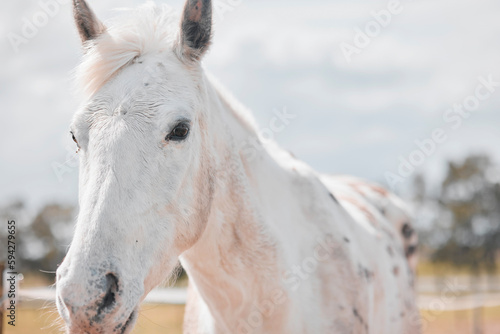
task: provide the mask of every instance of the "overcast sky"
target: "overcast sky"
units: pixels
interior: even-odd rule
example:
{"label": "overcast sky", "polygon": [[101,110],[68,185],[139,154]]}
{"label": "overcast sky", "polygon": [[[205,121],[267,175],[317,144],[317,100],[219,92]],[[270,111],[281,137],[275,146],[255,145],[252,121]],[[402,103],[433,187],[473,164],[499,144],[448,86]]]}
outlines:
{"label": "overcast sky", "polygon": [[[443,174],[446,159],[458,159],[472,152],[487,152],[500,162],[500,87],[479,102],[477,109],[465,118],[449,113],[447,122],[443,117],[454,104],[473,103],[480,76],[500,83],[500,2],[496,0],[420,0],[393,2],[374,0],[305,1],[221,0],[215,14],[215,37],[212,49],[205,60],[205,67],[214,74],[246,105],[253,111],[261,127],[266,127],[275,110],[286,109],[297,116],[286,129],[276,135],[276,141],[321,172],[352,174],[383,183],[387,172],[397,174],[400,157],[408,158],[418,148],[414,141],[430,138],[435,129],[442,129],[440,137],[446,137],[416,170],[425,173],[433,181]],[[0,100],[1,110],[0,133],[0,204],[20,198],[33,205],[55,202],[75,203],[77,198],[77,168],[73,168],[74,146],[68,133],[69,122],[78,103],[71,91],[71,72],[80,59],[79,39],[73,24],[69,3],[53,9],[53,16],[43,25],[43,4],[52,0],[1,1],[0,24]],[[98,15],[104,20],[118,14],[111,9],[138,5],[143,1],[127,0],[89,0]],[[42,27],[15,50],[8,37],[13,33],[22,36],[23,27],[35,17],[42,20]],[[340,46],[355,46],[356,31],[368,29],[372,36],[367,46],[359,47],[348,62]],[[393,10],[390,18],[384,15],[384,26],[375,23],[373,13]],[[67,165],[67,172],[59,178],[54,171],[54,165]],[[183,1],[159,0],[180,9]],[[481,96],[488,95],[485,88],[479,88]],[[398,186],[404,188],[408,178]]]}

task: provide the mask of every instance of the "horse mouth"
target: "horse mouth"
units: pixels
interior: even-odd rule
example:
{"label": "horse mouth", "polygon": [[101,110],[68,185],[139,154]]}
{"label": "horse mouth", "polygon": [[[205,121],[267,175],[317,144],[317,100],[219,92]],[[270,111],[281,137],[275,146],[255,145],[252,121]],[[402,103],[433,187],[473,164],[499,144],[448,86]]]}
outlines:
{"label": "horse mouth", "polygon": [[121,328],[120,330],[120,334],[126,334],[130,333],[137,318],[137,313],[138,315],[137,309],[132,312],[127,320]]}

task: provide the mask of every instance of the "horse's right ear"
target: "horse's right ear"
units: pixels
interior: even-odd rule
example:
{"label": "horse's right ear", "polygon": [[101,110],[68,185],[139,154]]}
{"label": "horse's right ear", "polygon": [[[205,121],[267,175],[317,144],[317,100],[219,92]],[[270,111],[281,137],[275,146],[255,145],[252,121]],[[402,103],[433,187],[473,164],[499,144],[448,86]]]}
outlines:
{"label": "horse's right ear", "polygon": [[84,43],[89,40],[96,38],[106,30],[105,26],[97,18],[92,10],[88,5],[85,0],[73,0],[73,12],[75,21],[82,43]]}
{"label": "horse's right ear", "polygon": [[201,60],[201,58],[210,46],[212,30],[212,4],[211,0],[186,0],[181,20],[179,40],[176,48],[181,59],[185,59],[193,61]]}

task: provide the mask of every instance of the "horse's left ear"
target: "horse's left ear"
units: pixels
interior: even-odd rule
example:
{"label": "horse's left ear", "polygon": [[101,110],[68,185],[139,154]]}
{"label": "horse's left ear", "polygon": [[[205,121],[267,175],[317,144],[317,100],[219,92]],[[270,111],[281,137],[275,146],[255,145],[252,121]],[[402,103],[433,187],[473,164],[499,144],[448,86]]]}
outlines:
{"label": "horse's left ear", "polygon": [[212,5],[211,0],[187,0],[183,11],[180,28],[179,41],[177,47],[179,56],[184,59],[195,61],[200,60],[204,53],[207,51],[211,41],[212,25]]}
{"label": "horse's left ear", "polygon": [[104,25],[96,16],[92,10],[88,5],[85,0],[73,0],[73,12],[76,25],[78,29],[79,34],[83,43],[95,38],[102,34],[106,29]]}

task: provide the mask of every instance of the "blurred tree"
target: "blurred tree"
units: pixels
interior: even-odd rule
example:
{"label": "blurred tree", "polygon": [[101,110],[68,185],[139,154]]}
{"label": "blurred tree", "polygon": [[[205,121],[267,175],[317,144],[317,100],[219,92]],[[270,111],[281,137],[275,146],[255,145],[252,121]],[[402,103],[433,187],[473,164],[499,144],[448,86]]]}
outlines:
{"label": "blurred tree", "polygon": [[[448,166],[448,173],[442,184],[440,204],[444,214],[439,217],[447,217],[449,221],[444,224],[448,229],[447,233],[448,237],[432,255],[432,260],[436,262],[450,262],[456,266],[466,268],[470,271],[471,275],[470,285],[473,292],[478,288],[479,276],[482,270],[492,273],[496,268],[498,255],[500,248],[500,184],[491,177],[497,170],[489,157],[482,155],[474,155],[468,157],[461,163],[450,162]],[[481,307],[474,310],[474,333],[481,333]]]}
{"label": "blurred tree", "polygon": [[448,174],[442,184],[442,193],[440,202],[443,209],[450,213],[451,224],[450,228],[451,234],[447,241],[433,254],[433,260],[451,262],[457,266],[469,268],[473,274],[478,274],[481,269],[491,272],[496,269],[498,253],[500,249],[500,184],[492,181],[490,175],[495,168],[488,156],[479,155],[467,157],[463,163],[450,162],[448,168]]}
{"label": "blurred tree", "polygon": [[[37,212],[33,212],[28,209],[22,201],[14,201],[0,208],[0,218],[5,222],[12,220],[16,220],[16,270],[24,273],[45,271],[54,272],[65,255],[67,246],[71,239],[75,209],[74,207],[57,204],[46,205]],[[6,227],[0,231],[0,247],[6,250]],[[0,252],[0,261],[5,261],[6,256],[6,252]]]}
{"label": "blurred tree", "polygon": [[[7,225],[8,221],[13,220],[13,219],[17,221],[20,217],[24,217],[25,205],[23,201],[19,200],[15,200],[0,208],[0,218],[3,223],[3,227],[0,231],[0,247],[2,250],[0,253],[0,262],[5,262],[7,258],[7,252],[3,250],[7,249]],[[16,223],[16,228],[20,228],[19,227]]]}
{"label": "blurred tree", "polygon": [[27,267],[32,270],[55,271],[65,255],[67,246],[70,239],[69,233],[64,233],[65,231],[70,232],[74,216],[74,208],[71,206],[65,206],[58,204],[50,204],[42,208],[34,218],[28,230],[23,231],[22,243],[20,246],[20,255],[23,259],[23,266]]}
{"label": "blurred tree", "polygon": [[414,202],[420,204],[424,203],[427,197],[426,192],[427,189],[425,180],[423,175],[419,173],[418,172],[413,180],[413,198]]}

